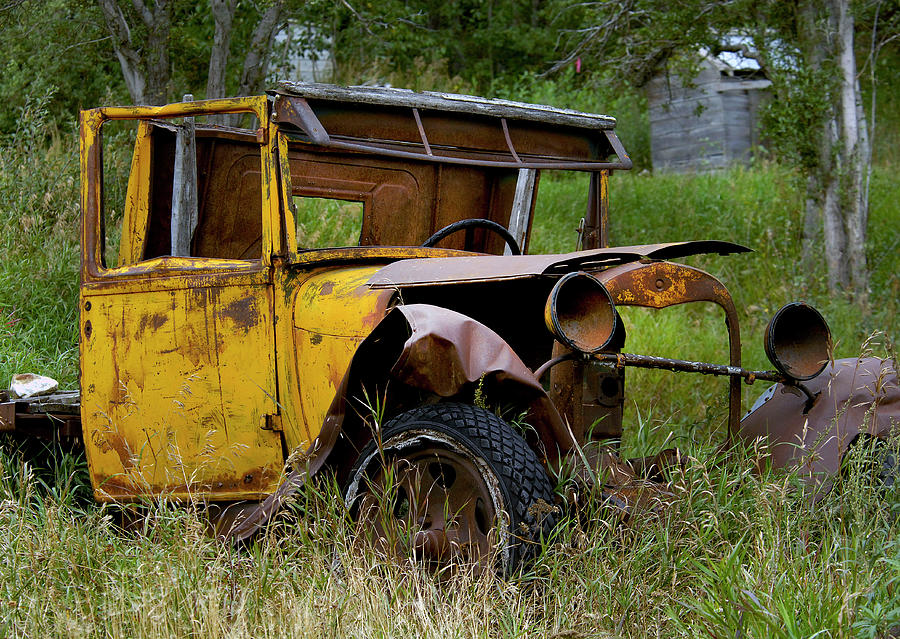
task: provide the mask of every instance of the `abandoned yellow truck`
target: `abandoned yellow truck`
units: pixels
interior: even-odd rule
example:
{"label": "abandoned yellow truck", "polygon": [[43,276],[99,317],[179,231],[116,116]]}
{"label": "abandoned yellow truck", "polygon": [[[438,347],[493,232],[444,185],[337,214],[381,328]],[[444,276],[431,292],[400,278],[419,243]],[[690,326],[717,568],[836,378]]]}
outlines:
{"label": "abandoned yellow truck", "polygon": [[[611,172],[632,167],[610,117],[498,100],[391,89],[284,83],[268,95],[150,106],[96,108],[81,112],[82,250],[80,298],[80,391],[33,398],[0,397],[0,429],[26,437],[75,438],[83,443],[96,500],[126,502],[153,496],[205,503],[219,535],[240,540],[261,529],[290,493],[319,472],[330,472],[343,487],[349,511],[383,538],[441,566],[460,558],[487,561],[500,572],[513,571],[554,524],[557,508],[551,471],[596,444],[615,445],[621,434],[626,368],[636,366],[729,376],[729,435],[762,436],[791,443],[785,416],[818,415],[815,429],[835,428],[828,397],[841,366],[829,363],[830,334],[820,314],[805,303],[790,303],[778,312],[767,330],[766,348],[777,371],[742,369],[738,315],[726,286],[706,272],[670,260],[701,253],[737,254],[749,249],[721,240],[609,248],[607,188]],[[660,309],[688,302],[713,302],[724,312],[730,350],[719,365],[624,353],[627,332],[615,307],[633,305]],[[581,171],[590,174],[588,201],[575,252],[561,255],[528,255],[531,221],[542,171]],[[104,134],[120,143],[126,133],[134,143],[126,189],[117,187],[104,165]],[[780,382],[742,425],[739,416],[742,379]],[[311,233],[303,218],[312,198],[332,216],[322,224],[343,228],[345,247]],[[854,432],[885,436],[888,420],[845,425],[839,458]],[[515,428],[484,407],[479,396],[526,417],[527,429]],[[387,501],[378,494],[390,485],[396,494]],[[596,492],[614,494],[616,485],[600,485]],[[654,474],[652,463],[629,468]]]}

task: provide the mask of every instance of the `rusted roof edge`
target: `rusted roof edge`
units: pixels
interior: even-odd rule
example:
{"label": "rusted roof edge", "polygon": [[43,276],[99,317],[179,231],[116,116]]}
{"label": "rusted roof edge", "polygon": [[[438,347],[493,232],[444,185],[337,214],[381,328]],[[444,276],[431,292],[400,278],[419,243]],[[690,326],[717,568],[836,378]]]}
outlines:
{"label": "rusted roof edge", "polygon": [[274,93],[300,97],[350,103],[356,103],[466,113],[518,120],[524,120],[598,130],[615,129],[617,119],[606,115],[586,113],[569,109],[498,99],[492,99],[475,96],[438,92],[415,92],[407,89],[358,86],[345,87],[328,84],[293,82],[284,81],[278,83],[278,89]]}

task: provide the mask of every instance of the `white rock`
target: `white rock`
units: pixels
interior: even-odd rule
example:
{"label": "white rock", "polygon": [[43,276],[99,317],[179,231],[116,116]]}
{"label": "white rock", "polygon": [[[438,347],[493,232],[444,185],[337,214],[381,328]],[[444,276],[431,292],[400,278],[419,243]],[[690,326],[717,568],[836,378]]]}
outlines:
{"label": "white rock", "polygon": [[28,398],[52,393],[58,389],[59,385],[57,381],[51,378],[31,373],[22,373],[13,376],[10,386],[10,394],[12,398]]}

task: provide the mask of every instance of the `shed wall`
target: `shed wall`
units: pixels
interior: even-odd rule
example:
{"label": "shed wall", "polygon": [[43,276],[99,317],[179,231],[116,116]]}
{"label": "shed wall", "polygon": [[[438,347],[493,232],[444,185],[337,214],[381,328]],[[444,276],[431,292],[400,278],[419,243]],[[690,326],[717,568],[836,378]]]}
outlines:
{"label": "shed wall", "polygon": [[749,80],[741,77],[724,75],[712,63],[706,63],[691,83],[683,83],[677,75],[662,73],[654,77],[648,85],[648,98],[651,133],[651,150],[654,170],[676,172],[722,169],[734,163],[749,161],[751,148],[758,144],[758,107],[770,82],[763,80]]}

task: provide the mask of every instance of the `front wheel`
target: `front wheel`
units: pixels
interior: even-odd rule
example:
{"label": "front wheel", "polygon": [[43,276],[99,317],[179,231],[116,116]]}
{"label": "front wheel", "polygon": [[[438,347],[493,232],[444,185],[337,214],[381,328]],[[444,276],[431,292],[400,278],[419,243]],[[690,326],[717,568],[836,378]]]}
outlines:
{"label": "front wheel", "polygon": [[509,425],[487,410],[464,404],[444,403],[420,407],[400,415],[385,425],[380,437],[366,445],[352,471],[345,495],[348,507],[363,527],[374,535],[377,546],[395,556],[413,556],[437,571],[454,563],[470,563],[508,575],[535,552],[542,535],[548,534],[556,520],[551,481],[531,447]]}

